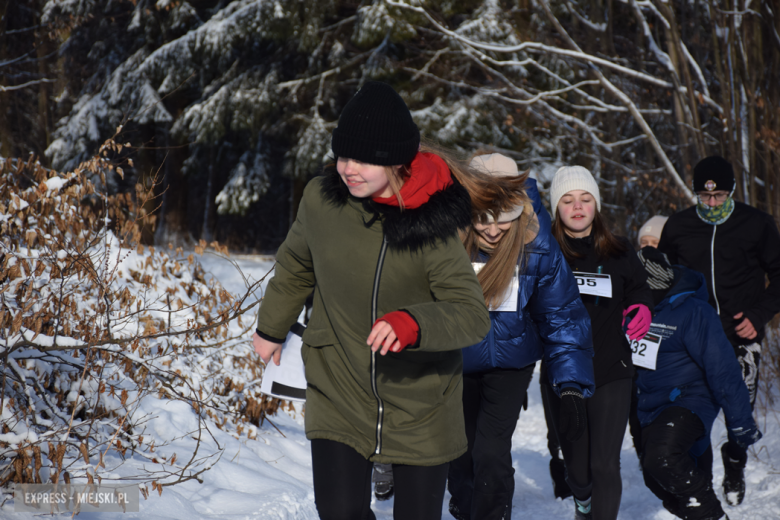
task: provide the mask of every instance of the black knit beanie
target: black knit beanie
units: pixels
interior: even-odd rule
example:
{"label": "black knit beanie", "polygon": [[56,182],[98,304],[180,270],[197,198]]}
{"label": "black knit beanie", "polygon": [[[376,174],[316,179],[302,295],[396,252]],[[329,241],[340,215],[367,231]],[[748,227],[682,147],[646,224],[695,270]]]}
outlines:
{"label": "black knit beanie", "polygon": [[410,163],[417,153],[420,141],[419,130],[413,121],[407,105],[389,84],[370,80],[356,93],[343,109],[338,124],[332,135],[332,150],[336,157],[353,159],[370,164],[390,166]]}
{"label": "black knit beanie", "polygon": [[694,168],[693,187],[693,192],[706,191],[724,191],[731,192],[735,185],[735,179],[733,169],[731,164],[723,158],[719,156],[710,156],[700,161]]}

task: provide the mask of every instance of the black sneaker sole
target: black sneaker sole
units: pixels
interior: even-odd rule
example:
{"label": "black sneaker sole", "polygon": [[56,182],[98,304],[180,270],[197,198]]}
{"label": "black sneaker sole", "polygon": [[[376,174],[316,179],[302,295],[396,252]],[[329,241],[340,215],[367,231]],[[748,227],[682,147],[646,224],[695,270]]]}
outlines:
{"label": "black sneaker sole", "polygon": [[384,501],[388,500],[393,497],[394,493],[393,489],[391,491],[387,493],[381,494],[375,492],[374,495],[378,501]]}

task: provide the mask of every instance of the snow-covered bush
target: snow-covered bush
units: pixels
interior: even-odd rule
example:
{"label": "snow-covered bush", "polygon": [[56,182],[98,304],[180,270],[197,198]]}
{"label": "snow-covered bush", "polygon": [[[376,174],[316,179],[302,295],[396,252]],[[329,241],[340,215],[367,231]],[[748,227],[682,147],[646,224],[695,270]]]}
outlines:
{"label": "snow-covered bush", "polygon": [[[123,146],[109,139],[95,158],[65,175],[44,168],[35,161],[6,160],[0,163],[0,360],[3,369],[0,387],[0,486],[25,482],[45,483],[71,479],[100,480],[119,478],[115,468],[127,457],[147,459],[144,474],[121,477],[152,483],[154,490],[195,478],[217,461],[222,452],[201,450],[201,441],[214,426],[253,439],[266,414],[274,412],[280,403],[266,400],[259,392],[262,368],[249,343],[252,318],[243,315],[255,305],[246,305],[259,283],[249,287],[244,295],[230,295],[218,282],[206,276],[195,255],[176,250],[161,251],[139,245],[140,225],[154,219],[145,210],[153,186],[136,188],[136,193],[108,196],[98,193],[89,178],[104,178],[108,170],[123,172],[104,158],[122,151]],[[144,411],[149,400],[176,401],[190,410],[192,420],[176,435],[196,439],[193,453],[172,453],[149,428],[153,417]],[[214,243],[210,245],[225,256],[225,249]],[[203,254],[205,242],[196,247],[196,254]]]}

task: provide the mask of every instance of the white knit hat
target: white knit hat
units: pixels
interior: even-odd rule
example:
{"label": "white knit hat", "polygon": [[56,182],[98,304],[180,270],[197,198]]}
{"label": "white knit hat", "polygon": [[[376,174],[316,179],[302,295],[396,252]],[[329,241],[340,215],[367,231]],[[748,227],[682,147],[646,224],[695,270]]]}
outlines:
{"label": "white knit hat", "polygon": [[650,218],[640,229],[637,236],[637,242],[639,242],[643,236],[651,236],[660,240],[661,234],[668,217],[657,215]]}
{"label": "white knit hat", "polygon": [[[510,158],[501,154],[493,153],[474,157],[470,163],[470,167],[483,173],[496,177],[515,177],[519,175],[516,162]],[[519,218],[523,211],[525,205],[521,204],[509,211],[503,212],[499,215],[499,222],[507,222]],[[489,213],[485,216],[488,222],[493,222],[493,215]]]}
{"label": "white knit hat", "polygon": [[581,166],[565,166],[558,169],[552,180],[549,191],[550,195],[551,211],[554,217],[556,213],[558,203],[562,196],[571,191],[578,190],[583,190],[588,192],[594,196],[598,210],[601,211],[601,205],[600,194],[598,186],[590,171]]}

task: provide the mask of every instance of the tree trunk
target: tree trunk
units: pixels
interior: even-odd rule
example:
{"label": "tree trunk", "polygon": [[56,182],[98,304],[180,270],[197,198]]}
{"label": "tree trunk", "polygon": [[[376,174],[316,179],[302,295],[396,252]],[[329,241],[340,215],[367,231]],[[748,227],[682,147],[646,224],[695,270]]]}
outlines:
{"label": "tree trunk", "polygon": [[170,147],[170,143],[169,130],[167,126],[156,126],[156,133],[159,138],[154,141],[162,145],[160,152],[157,155],[159,159],[158,164],[161,164],[162,172],[162,179],[160,187],[162,191],[162,199],[160,208],[158,211],[157,226],[155,231],[154,240],[155,245],[160,246],[166,245],[170,240],[169,232],[168,215],[171,209],[171,203],[170,188],[171,184],[170,173],[170,162],[167,158],[167,152]]}
{"label": "tree trunk", "polygon": [[213,235],[212,222],[210,216],[214,197],[212,193],[215,175],[215,171],[216,167],[214,157],[214,147],[212,146],[209,153],[209,171],[207,184],[206,188],[203,218],[201,238],[208,243],[213,242]]}

